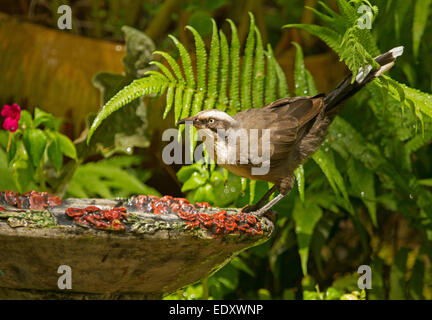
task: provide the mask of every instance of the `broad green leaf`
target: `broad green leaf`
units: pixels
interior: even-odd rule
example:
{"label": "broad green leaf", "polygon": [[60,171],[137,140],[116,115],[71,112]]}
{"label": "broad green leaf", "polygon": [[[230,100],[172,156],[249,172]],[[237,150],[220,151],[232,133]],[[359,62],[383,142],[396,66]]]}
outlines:
{"label": "broad green leaf", "polygon": [[300,165],[294,172],[295,177],[297,184],[298,189],[300,198],[303,203],[304,201],[305,183],[305,178],[303,165]]}
{"label": "broad green leaf", "polygon": [[72,159],[77,160],[77,152],[75,146],[71,140],[66,136],[56,131],[55,135],[58,141],[60,148],[61,152],[66,156]]}
{"label": "broad green leaf", "polygon": [[33,120],[31,114],[26,110],[21,110],[21,114],[19,123],[21,128],[23,128],[23,130],[26,130],[28,128],[33,128]]}
{"label": "broad green leaf", "polygon": [[415,59],[417,59],[422,37],[424,33],[426,26],[428,22],[428,16],[430,12],[430,7],[432,0],[416,0],[414,14],[414,18],[412,30],[413,36],[412,35],[413,43],[413,50]]}
{"label": "broad green leaf", "polygon": [[38,129],[26,129],[23,134],[23,139],[24,145],[27,151],[32,163],[35,168],[39,166],[47,144],[47,140],[46,136],[42,130]]}
{"label": "broad green leaf", "polygon": [[355,162],[354,158],[350,158],[347,162],[347,171],[350,181],[352,190],[353,190],[356,196],[360,198],[368,209],[373,224],[376,228],[378,226],[377,217],[377,209],[375,195],[374,178],[374,174],[368,170],[360,164]]}
{"label": "broad green leaf", "polygon": [[[121,159],[112,158],[115,161],[101,161],[88,163],[84,165],[79,166],[75,172],[70,184],[70,188],[66,195],[80,197],[86,195],[86,197],[101,197],[105,198],[126,197],[136,194],[147,194],[161,196],[156,190],[144,184],[136,176],[121,167],[127,167],[129,163],[123,161],[124,157],[117,157]],[[135,157],[131,157],[130,161],[135,161]]]}
{"label": "broad green leaf", "polygon": [[402,300],[406,299],[406,293],[405,289],[406,283],[405,278],[407,258],[410,250],[409,248],[401,248],[396,254],[394,263],[392,264],[390,276],[390,285],[389,300]]}
{"label": "broad green leaf", "polygon": [[190,202],[194,203],[197,202],[205,202],[214,203],[215,199],[214,200],[214,195],[213,186],[208,183],[204,185],[199,187],[188,194],[188,200],[190,197]]}
{"label": "broad green leaf", "polygon": [[207,180],[207,177],[203,175],[202,175],[195,171],[196,172],[193,172],[189,178],[183,185],[181,191],[184,192],[195,189],[205,184]]}
{"label": "broad green leaf", "polygon": [[334,156],[331,150],[327,147],[328,148],[320,148],[312,157],[322,170],[329,182],[332,188],[336,194],[341,193],[346,200],[348,200],[348,194],[346,190],[345,184],[341,175],[335,164]]}
{"label": "broad green leaf", "polygon": [[61,170],[63,163],[63,155],[60,144],[59,139],[56,135],[52,134],[50,134],[50,142],[47,149],[47,152],[50,163],[51,162],[58,172]]}
{"label": "broad green leaf", "polygon": [[43,124],[46,128],[48,128],[52,130],[57,130],[59,122],[59,121],[55,119],[53,115],[46,112],[36,107],[34,113],[34,118],[33,123],[35,128]]}
{"label": "broad green leaf", "polygon": [[237,256],[231,260],[231,265],[240,270],[243,271],[248,274],[252,277],[255,277],[255,273],[254,272],[241,258]]}
{"label": "broad green leaf", "polygon": [[321,208],[315,204],[311,202],[302,203],[301,201],[297,200],[293,211],[293,218],[296,224],[295,230],[297,237],[298,244],[302,270],[304,275],[307,275],[307,265],[309,254],[309,247],[312,235],[316,224],[321,218],[323,213]]}
{"label": "broad green leaf", "polygon": [[0,148],[0,178],[1,176],[0,183],[0,190],[13,190],[17,191],[17,188],[15,182],[13,178],[13,173],[12,169],[9,165],[9,163],[6,152],[4,151]]}
{"label": "broad green leaf", "polygon": [[[241,192],[241,180],[239,177],[232,174],[229,174],[227,179],[223,178],[224,179],[213,179],[214,183],[213,186],[215,201],[215,205],[219,207],[225,207],[233,203],[239,196]],[[217,171],[215,171],[211,174],[213,175]]]}
{"label": "broad green leaf", "polygon": [[368,299],[375,300],[381,300],[385,299],[384,283],[383,272],[384,261],[381,259],[377,257],[376,257],[371,261],[372,277],[372,281],[373,281],[371,290],[369,290]]}
{"label": "broad green leaf", "polygon": [[417,258],[414,265],[408,284],[408,297],[413,300],[423,300],[424,298],[423,292],[425,273],[425,265],[421,258]]}
{"label": "broad green leaf", "polygon": [[182,166],[182,168],[177,172],[177,176],[180,181],[180,182],[185,183],[189,178],[195,171],[199,172],[201,175],[208,174],[207,170],[205,168],[202,163],[196,162],[195,164]]}

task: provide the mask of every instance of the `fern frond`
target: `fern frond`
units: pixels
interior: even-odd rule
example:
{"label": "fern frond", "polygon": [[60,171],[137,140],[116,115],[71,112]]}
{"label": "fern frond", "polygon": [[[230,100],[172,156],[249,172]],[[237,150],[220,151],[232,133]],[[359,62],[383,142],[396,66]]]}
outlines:
{"label": "fern frond", "polygon": [[210,50],[209,63],[209,71],[208,92],[208,96],[211,101],[208,105],[208,108],[213,108],[217,94],[218,84],[218,79],[220,58],[221,44],[220,46],[219,36],[216,23],[212,18],[212,24],[213,28],[212,35]]}
{"label": "fern frond", "polygon": [[170,111],[172,107],[174,100],[175,87],[174,84],[170,84],[167,90],[166,103],[166,105],[163,116],[163,119],[165,119]]}
{"label": "fern frond", "polygon": [[101,112],[98,113],[91,126],[87,138],[87,142],[88,144],[93,134],[102,122],[105,119],[112,113],[134,100],[144,95],[158,95],[163,93],[167,86],[167,82],[163,80],[160,76],[156,76],[152,76],[146,77],[140,79],[134,80],[131,84],[124,88],[120,91],[107,102],[104,106]]}
{"label": "fern frond", "polygon": [[174,73],[177,80],[178,81],[182,84],[185,85],[186,83],[185,79],[178,64],[168,53],[159,51],[156,51],[152,54],[156,55],[160,55],[167,60],[168,63],[172,69]]}
{"label": "fern frond", "polygon": [[[246,108],[263,106],[264,102],[271,102],[281,95],[286,96],[288,92],[285,75],[274,57],[270,46],[264,51],[260,33],[254,22],[254,16],[250,14],[250,28],[243,54],[243,64],[240,68],[240,55],[241,49],[236,26],[231,20],[227,20],[231,29],[231,39],[229,44],[224,33],[216,27],[216,23],[212,20],[213,32],[210,47],[208,52],[200,34],[191,26],[186,27],[193,35],[195,46],[196,60],[193,64],[190,55],[175,36],[169,36],[178,50],[180,58],[178,63],[170,54],[155,50],[154,55],[159,55],[166,60],[165,64],[159,61],[150,62],[160,70],[147,72],[146,77],[125,87],[110,101],[105,105],[93,124],[88,139],[89,140],[94,131],[108,115],[132,100],[144,95],[166,93],[166,104],[163,117],[167,117],[168,113],[174,108],[174,121],[196,114],[204,109],[216,108],[233,113]],[[184,129],[182,124],[179,129],[179,138]]]}
{"label": "fern frond", "polygon": [[[228,105],[229,101],[227,95],[228,77],[224,75],[228,75],[229,69],[230,58],[229,53],[229,48],[227,39],[224,33],[221,31],[218,33],[220,34],[221,58],[222,61],[221,64],[219,82],[219,92],[218,103],[222,105]],[[226,108],[223,108],[224,112]]]}
{"label": "fern frond", "polygon": [[191,57],[185,48],[180,42],[177,38],[172,35],[168,35],[172,40],[179,51],[181,59],[183,66],[183,70],[185,74],[186,82],[187,86],[193,88],[197,87],[196,86],[194,71],[192,65]]}
{"label": "fern frond", "polygon": [[254,29],[256,37],[256,43],[254,71],[253,82],[253,107],[260,107],[263,105],[264,101],[265,69],[265,59],[264,50],[261,37],[259,30],[255,27]]}
{"label": "fern frond", "polygon": [[265,103],[267,104],[275,100],[276,100],[277,94],[277,80],[275,62],[272,49],[270,45],[268,43],[266,55],[267,65],[267,72],[265,88]]}
{"label": "fern frond", "polygon": [[251,92],[251,81],[253,69],[253,54],[255,50],[255,24],[253,15],[249,11],[250,19],[250,27],[246,42],[245,53],[242,65],[241,90],[241,110],[249,109],[252,105]]}
{"label": "fern frond", "polygon": [[278,90],[279,98],[286,97],[290,96],[289,95],[289,92],[285,74],[281,67],[278,63],[275,63],[276,71],[278,86]]}
{"label": "fern frond", "polygon": [[354,6],[350,4],[347,0],[338,0],[337,2],[341,15],[336,13],[322,2],[320,3],[327,14],[321,13],[315,9],[309,8],[314,12],[324,21],[327,26],[308,25],[300,24],[291,24],[283,26],[285,27],[296,27],[305,30],[318,37],[322,40],[339,55],[340,59],[345,62],[353,74],[353,82],[358,72],[359,68],[369,64],[378,66],[372,57],[379,55],[379,51],[369,29],[359,29],[357,9],[361,5],[361,1],[353,2]]}
{"label": "fern frond", "polygon": [[389,87],[389,92],[394,98],[400,97],[400,92],[402,89],[403,93],[404,100],[411,101],[411,103],[414,107],[416,112],[421,112],[425,114],[430,117],[432,117],[432,94],[425,93],[417,89],[409,87],[406,85],[400,83],[393,79],[389,77],[384,75],[383,79],[387,80],[391,85]]}
{"label": "fern frond", "polygon": [[178,85],[180,86],[177,86],[175,95],[174,104],[174,119],[176,123],[180,118],[182,110],[182,100],[184,88],[182,85]]}
{"label": "fern frond", "polygon": [[197,68],[196,72],[197,76],[197,82],[198,90],[204,92],[206,91],[206,79],[207,57],[207,53],[204,42],[198,32],[194,28],[190,26],[185,27],[192,32],[195,42],[196,50]]}
{"label": "fern frond", "polygon": [[283,28],[297,28],[302,29],[318,37],[322,40],[331,48],[336,52],[340,51],[339,50],[340,44],[342,40],[342,36],[338,33],[327,27],[320,26],[316,25],[296,24],[288,24],[283,26]]}
{"label": "fern frond", "polygon": [[168,79],[172,82],[176,82],[176,80],[174,76],[169,70],[166,66],[161,63],[157,61],[152,61],[148,64],[157,66]]}
{"label": "fern frond", "polygon": [[229,91],[230,95],[230,109],[235,112],[240,110],[239,78],[240,71],[239,73],[240,67],[240,56],[239,58],[240,50],[240,42],[238,36],[237,29],[234,23],[231,19],[227,19],[231,27],[231,33],[230,56],[230,70],[231,74],[230,81],[230,87]]}

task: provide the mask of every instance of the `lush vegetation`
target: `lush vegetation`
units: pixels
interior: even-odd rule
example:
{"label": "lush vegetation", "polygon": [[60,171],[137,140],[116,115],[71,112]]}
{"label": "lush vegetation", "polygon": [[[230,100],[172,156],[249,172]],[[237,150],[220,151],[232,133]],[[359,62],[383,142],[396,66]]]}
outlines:
{"label": "lush vegetation", "polygon": [[[432,133],[432,87],[430,45],[432,35],[424,31],[432,27],[427,18],[431,8],[431,0],[398,0],[354,1],[338,0],[318,3],[311,1],[311,8],[303,9],[303,1],[275,1],[274,6],[282,9],[278,17],[284,27],[275,34],[283,38],[282,30],[290,29],[303,30],[302,37],[315,36],[332,49],[353,73],[366,64],[373,64],[373,57],[396,46],[405,45],[405,52],[390,73],[375,81],[350,100],[330,128],[328,138],[319,151],[296,172],[296,187],[276,208],[278,215],[276,234],[270,241],[241,253],[226,266],[210,277],[170,295],[166,299],[221,299],[232,298],[289,299],[432,299],[432,197],[431,141]],[[104,108],[93,120],[85,143],[82,138],[73,154],[69,141],[61,135],[52,119],[38,109],[34,116],[26,115],[20,129],[13,134],[11,149],[7,132],[2,132],[0,160],[5,172],[17,161],[25,162],[27,173],[9,172],[10,188],[22,191],[33,188],[82,197],[95,196],[107,197],[158,192],[143,183],[152,175],[148,168],[138,168],[145,152],[137,151],[131,156],[130,146],[145,149],[135,131],[121,126],[129,116],[139,128],[144,123],[136,111],[163,102],[164,115],[171,123],[205,109],[216,108],[232,113],[252,107],[259,107],[280,97],[291,95],[313,95],[319,92],[311,70],[307,70],[302,46],[295,42],[294,87],[290,89],[283,69],[275,56],[277,39],[261,31],[260,27],[275,28],[269,21],[266,25],[257,12],[246,14],[248,29],[242,19],[238,25],[232,20],[210,19],[212,15],[228,5],[225,1],[191,1],[183,4],[182,12],[189,12],[188,28],[194,45],[186,43],[183,31],[175,29],[176,36],[168,36],[173,46],[161,39],[160,47],[171,52],[155,51],[153,57],[131,55],[138,39],[147,44],[148,50],[153,50],[153,41],[133,28],[124,28],[129,55],[125,59],[125,75],[99,74],[94,80],[104,94]],[[270,184],[245,180],[209,163],[196,163],[176,171],[182,192],[192,201],[207,201],[217,206],[241,206],[255,201],[269,189]],[[358,268],[361,264],[372,267],[372,289],[361,292],[357,286]],[[35,152],[26,143],[26,127],[46,137],[46,144]],[[316,24],[291,24],[298,21],[285,13],[292,6],[299,15],[311,12],[318,19]],[[372,29],[360,29],[359,20],[367,18],[357,10],[363,5],[369,5]],[[68,176],[63,175],[59,152],[74,160],[67,163],[73,169]],[[104,136],[110,124],[133,139]],[[156,33],[156,22],[141,27],[156,41],[162,36]],[[118,171],[115,180],[103,175],[107,168]],[[306,42],[305,55],[316,53]],[[102,153],[106,160],[88,161]],[[99,30],[109,29],[109,19]],[[35,177],[23,183],[19,177]],[[51,121],[45,124],[38,119],[42,117]],[[149,7],[147,13],[157,10]],[[151,132],[142,135],[149,138]]]}

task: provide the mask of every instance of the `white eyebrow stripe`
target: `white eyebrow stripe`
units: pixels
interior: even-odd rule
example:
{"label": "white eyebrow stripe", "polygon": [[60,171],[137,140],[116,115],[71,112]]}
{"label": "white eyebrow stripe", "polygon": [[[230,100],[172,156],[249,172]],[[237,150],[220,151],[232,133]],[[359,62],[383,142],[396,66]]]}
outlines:
{"label": "white eyebrow stripe", "polygon": [[231,122],[233,121],[233,118],[224,112],[219,110],[211,110],[207,111],[204,111],[201,115],[201,116],[205,116],[207,118],[214,118],[218,120],[225,120]]}

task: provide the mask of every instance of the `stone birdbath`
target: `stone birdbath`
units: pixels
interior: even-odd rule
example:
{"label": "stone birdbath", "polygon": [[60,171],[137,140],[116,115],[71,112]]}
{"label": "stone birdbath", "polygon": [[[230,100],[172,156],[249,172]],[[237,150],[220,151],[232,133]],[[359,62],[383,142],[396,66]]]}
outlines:
{"label": "stone birdbath", "polygon": [[273,223],[265,217],[259,220],[236,209],[225,209],[213,208],[205,203],[189,204],[185,199],[168,197],[138,196],[127,199],[62,199],[46,193],[31,192],[21,195],[11,191],[0,192],[0,299],[159,299],[164,295],[209,276],[227,263],[241,251],[268,240],[274,229]]}

